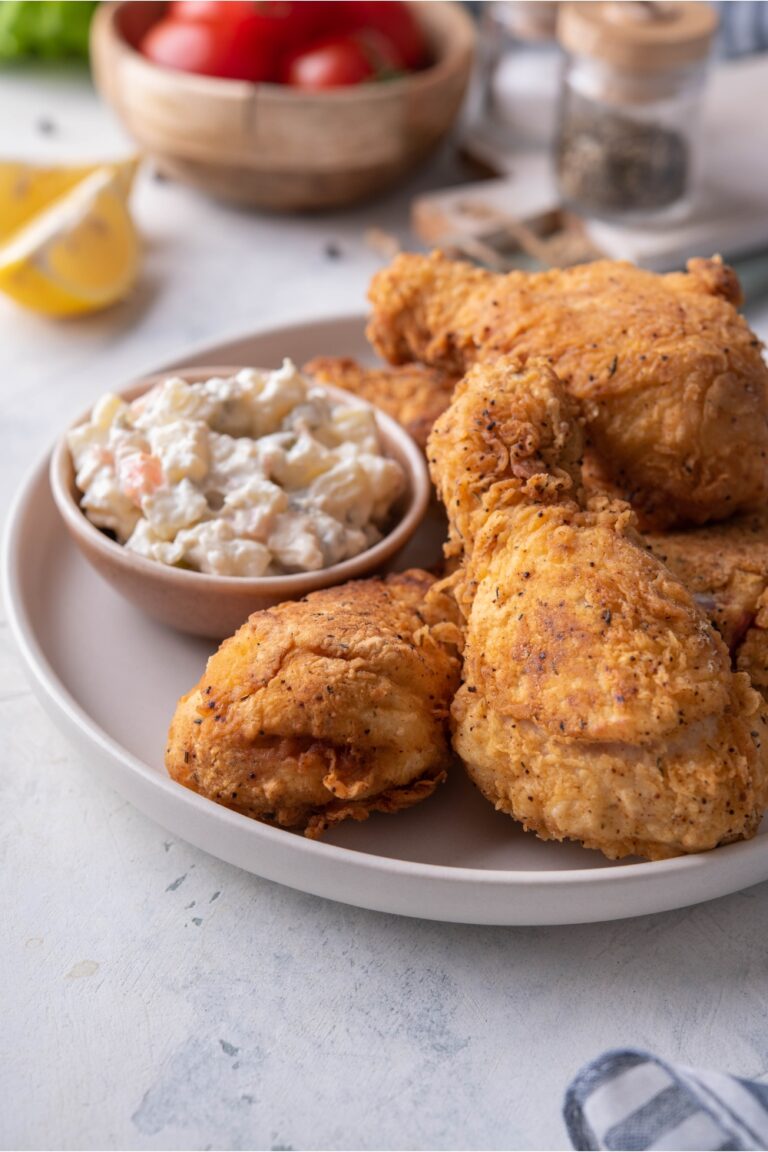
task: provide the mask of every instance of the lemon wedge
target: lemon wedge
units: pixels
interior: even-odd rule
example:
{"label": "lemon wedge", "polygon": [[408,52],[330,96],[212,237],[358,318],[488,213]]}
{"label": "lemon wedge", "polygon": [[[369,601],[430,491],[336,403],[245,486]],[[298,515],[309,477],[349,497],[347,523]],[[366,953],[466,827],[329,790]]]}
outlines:
{"label": "lemon wedge", "polygon": [[[80,169],[30,170],[19,191],[20,166],[0,166],[0,279],[0,291],[26,307],[51,316],[68,316],[102,309],[125,297],[135,282],[139,264],[139,241],[126,203],[136,165],[129,163]],[[3,193],[14,188],[13,210],[6,214]],[[13,219],[10,228],[5,227],[7,219]]]}
{"label": "lemon wedge", "polygon": [[21,226],[92,173],[107,166],[117,175],[119,183],[124,187],[126,199],[130,191],[138,163],[137,157],[111,164],[99,164],[47,167],[17,161],[0,161],[0,243],[6,239]]}

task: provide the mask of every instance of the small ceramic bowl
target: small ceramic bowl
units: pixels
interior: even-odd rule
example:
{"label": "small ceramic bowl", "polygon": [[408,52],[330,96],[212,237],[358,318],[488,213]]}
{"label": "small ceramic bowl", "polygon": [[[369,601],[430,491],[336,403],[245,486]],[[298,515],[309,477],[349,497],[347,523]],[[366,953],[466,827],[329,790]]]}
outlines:
{"label": "small ceramic bowl", "polygon": [[[406,473],[407,487],[394,509],[395,525],[383,539],[359,555],[319,571],[259,578],[225,577],[171,567],[130,552],[92,524],[80,508],[73,463],[65,435],[57,444],[51,457],[50,480],[54,500],[70,535],[88,562],[116,591],[153,618],[178,631],[220,640],[232,634],[252,612],[289,600],[296,600],[313,591],[371,575],[391,565],[415,532],[426,511],[431,491],[424,457],[409,435],[389,416],[373,408],[385,454],[398,461]],[[172,373],[191,382],[232,375],[241,368],[215,366],[181,369]],[[144,378],[119,394],[129,402],[172,374],[165,373]],[[336,400],[371,409],[364,401],[335,387],[322,386]],[[73,428],[89,418],[90,410],[72,424]]]}

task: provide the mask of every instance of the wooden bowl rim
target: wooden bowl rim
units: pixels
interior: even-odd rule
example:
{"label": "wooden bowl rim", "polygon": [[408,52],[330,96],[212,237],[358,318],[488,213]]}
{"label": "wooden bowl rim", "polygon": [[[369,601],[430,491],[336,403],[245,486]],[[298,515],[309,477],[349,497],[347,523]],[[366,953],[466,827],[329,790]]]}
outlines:
{"label": "wooden bowl rim", "polygon": [[255,82],[214,77],[161,67],[148,60],[125,39],[117,27],[117,14],[130,0],[109,0],[98,6],[93,19],[92,35],[108,35],[117,49],[132,61],[133,66],[154,77],[172,78],[181,89],[188,89],[229,98],[238,95],[245,100],[266,99],[299,105],[319,100],[328,105],[363,101],[374,103],[437,83],[452,72],[475,47],[476,35],[473,21],[458,0],[414,0],[419,4],[429,3],[430,10],[440,12],[452,21],[459,34],[449,45],[444,55],[424,69],[382,82],[357,84],[318,92],[310,92],[274,82]]}
{"label": "wooden bowl rim", "polygon": [[[74,468],[65,432],[57,441],[51,455],[49,476],[53,497],[62,518],[79,544],[93,548],[105,559],[132,573],[154,583],[202,593],[240,592],[244,594],[277,595],[287,600],[299,598],[311,591],[336,585],[374,571],[403,548],[425,516],[430,498],[430,483],[424,456],[409,434],[396,421],[367,401],[333,385],[317,384],[336,400],[372,410],[386,447],[387,442],[397,444],[407,483],[402,513],[394,526],[375,544],[354,556],[319,570],[261,577],[224,576],[169,566],[126,550],[124,546],[111,539],[87,518],[75,496]],[[237,373],[247,366],[196,365],[149,375],[118,391],[117,395],[129,402],[164,380],[175,377],[193,381]],[[67,433],[89,419],[93,410],[92,406],[68,425]]]}

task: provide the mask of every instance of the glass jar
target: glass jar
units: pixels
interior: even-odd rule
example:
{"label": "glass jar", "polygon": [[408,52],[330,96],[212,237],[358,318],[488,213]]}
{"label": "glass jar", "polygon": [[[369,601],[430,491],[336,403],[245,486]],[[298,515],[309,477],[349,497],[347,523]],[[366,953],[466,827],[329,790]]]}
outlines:
{"label": "glass jar", "polygon": [[717,16],[710,5],[701,3],[642,4],[627,0],[623,3],[563,4],[557,34],[567,54],[563,78],[556,156],[559,189],[564,205],[583,215],[632,222],[657,221],[664,213],[679,218],[687,208],[695,170],[695,155],[701,100]]}
{"label": "glass jar", "polygon": [[534,2],[497,0],[483,5],[480,26],[480,56],[479,81],[483,90],[482,111],[485,129],[495,129],[499,138],[511,148],[551,147],[556,131],[562,54],[555,36],[558,3],[545,0]]}

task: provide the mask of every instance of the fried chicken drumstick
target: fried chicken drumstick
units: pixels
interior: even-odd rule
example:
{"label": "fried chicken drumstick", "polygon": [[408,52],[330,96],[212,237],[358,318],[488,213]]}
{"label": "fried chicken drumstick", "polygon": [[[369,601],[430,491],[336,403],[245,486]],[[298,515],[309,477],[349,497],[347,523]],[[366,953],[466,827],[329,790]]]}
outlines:
{"label": "fried chicken drumstick", "polygon": [[413,570],[381,580],[360,581],[310,594],[305,599],[255,613],[210,659],[198,686],[179,701],[169,733],[165,767],[175,780],[207,797],[251,817],[318,836],[329,825],[348,818],[362,820],[374,811],[395,812],[428,797],[442,780],[451,761],[447,719],[451,700],[459,684],[458,631],[452,597],[432,590],[433,578],[423,571]]}
{"label": "fried chicken drumstick", "polygon": [[643,546],[628,506],[598,498],[587,507],[580,486],[581,429],[575,403],[544,361],[504,359],[476,366],[460,384],[452,405],[435,425],[427,448],[433,476],[452,523],[452,546],[464,550],[463,568],[453,578],[466,623],[463,682],[451,708],[454,746],[483,795],[544,839],[575,839],[613,859],[635,854],[654,859],[704,850],[755,834],[765,805],[768,768],[768,722],[763,703],[743,673],[732,673],[727,648],[680,581]]}
{"label": "fried chicken drumstick", "polygon": [[430,256],[402,254],[373,278],[370,294],[373,310],[367,333],[378,352],[394,364],[415,360],[459,376],[475,363],[506,353],[546,357],[570,393],[581,401],[598,474],[638,511],[643,526],[661,528],[714,521],[762,504],[768,491],[768,370],[762,361],[760,344],[736,309],[741,293],[735,274],[717,260],[690,260],[687,272],[661,276],[626,264],[606,261],[532,274],[520,271],[498,275],[434,254]]}

